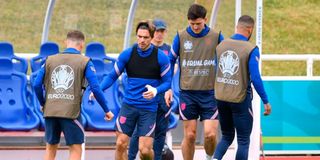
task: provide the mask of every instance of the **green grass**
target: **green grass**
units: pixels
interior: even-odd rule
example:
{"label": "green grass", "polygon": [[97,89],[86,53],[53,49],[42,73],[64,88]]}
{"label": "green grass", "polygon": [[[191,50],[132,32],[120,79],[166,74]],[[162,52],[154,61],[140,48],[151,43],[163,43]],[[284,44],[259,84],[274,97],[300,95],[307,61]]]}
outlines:
{"label": "green grass", "polygon": [[264,51],[266,53],[315,53],[320,51],[319,38],[319,32],[318,28],[320,24],[320,16],[318,16],[320,13],[320,1],[316,0],[267,0],[265,2],[264,27],[264,40],[263,45],[265,46]]}
{"label": "green grass", "polygon": [[[320,50],[319,40],[320,41],[320,0],[264,0],[263,17],[263,54],[319,54]],[[123,41],[126,23],[131,0],[119,0],[115,1],[105,0],[74,0],[62,1],[56,1],[50,29],[49,40],[57,42],[63,48],[63,43],[66,33],[71,29],[80,29],[85,33],[87,42],[94,41],[102,42],[107,47],[107,52],[117,53],[121,52],[123,45]],[[48,1],[44,0],[0,0],[0,41],[10,41],[14,46],[16,52],[38,52],[41,40],[42,27]],[[187,25],[187,20],[186,15],[188,7],[195,1],[193,0],[139,0],[135,17],[134,24],[143,19],[161,18],[167,21],[169,29],[166,41],[170,44],[174,36],[178,30],[184,29]],[[278,62],[264,62],[262,71],[263,75],[306,75],[305,62]],[[235,4],[234,0],[222,0],[218,15],[216,30],[221,30],[225,37],[231,36],[234,31],[234,24]],[[242,13],[255,17],[255,12],[256,0],[242,0]],[[209,10],[208,19],[209,17],[214,0],[195,0],[202,4]],[[320,63],[315,61],[314,68],[314,75],[320,76]],[[131,43],[135,42],[134,25],[131,39]],[[252,43],[256,39],[253,34]]]}

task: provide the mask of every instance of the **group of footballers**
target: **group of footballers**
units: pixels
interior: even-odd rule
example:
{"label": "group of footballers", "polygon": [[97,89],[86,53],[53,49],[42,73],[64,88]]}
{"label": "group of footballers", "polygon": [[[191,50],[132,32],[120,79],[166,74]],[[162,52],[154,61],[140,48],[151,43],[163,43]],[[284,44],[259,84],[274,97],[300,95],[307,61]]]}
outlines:
{"label": "group of footballers", "polygon": [[[84,130],[81,124],[80,112],[82,89],[87,80],[92,92],[91,97],[95,97],[105,112],[105,119],[110,120],[115,116],[108,108],[107,101],[102,91],[110,87],[124,71],[127,75],[127,80],[123,102],[116,120],[116,147],[115,160],[125,159],[134,160],[139,150],[140,159],[152,159],[161,160],[165,141],[173,94],[171,84],[176,61],[180,69],[179,88],[179,112],[180,118],[183,122],[183,140],[181,145],[183,158],[187,160],[194,159],[196,132],[198,120],[203,121],[204,127],[204,147],[206,155],[203,159],[210,160],[214,159],[221,160],[234,138],[236,130],[238,142],[238,149],[236,155],[236,160],[247,160],[253,120],[251,101],[252,97],[251,82],[264,103],[265,115],[270,115],[271,109],[259,72],[259,51],[257,47],[249,42],[254,26],[254,21],[252,17],[245,15],[240,17],[237,25],[235,34],[229,39],[224,39],[222,34],[207,26],[206,10],[202,5],[192,4],[188,10],[187,17],[189,26],[185,29],[178,32],[174,38],[171,47],[163,41],[167,32],[167,24],[160,19],[141,21],[137,24],[136,31],[137,42],[132,46],[121,52],[111,72],[99,83],[95,74],[95,69],[90,59],[80,54],[84,46],[85,37],[81,31],[70,31],[67,36],[66,43],[66,48],[62,53],[48,57],[45,63],[37,74],[37,77],[33,86],[43,110],[45,119],[45,138],[47,143],[45,160],[54,160],[62,131],[65,135],[66,143],[70,148],[70,160],[80,160],[82,152],[81,145],[84,141]],[[221,126],[222,138],[217,146],[216,138],[219,121]],[[72,95],[73,99],[67,99],[55,95]]]}

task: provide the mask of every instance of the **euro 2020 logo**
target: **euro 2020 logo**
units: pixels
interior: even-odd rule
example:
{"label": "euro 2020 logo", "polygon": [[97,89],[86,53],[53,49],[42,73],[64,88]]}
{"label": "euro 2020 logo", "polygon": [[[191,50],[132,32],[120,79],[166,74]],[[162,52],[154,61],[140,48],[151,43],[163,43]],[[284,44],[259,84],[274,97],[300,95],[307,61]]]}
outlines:
{"label": "euro 2020 logo", "polygon": [[191,51],[193,47],[193,46],[192,42],[187,40],[187,41],[184,42],[184,49],[187,51]]}
{"label": "euro 2020 logo", "polygon": [[51,80],[52,86],[55,91],[59,93],[63,93],[64,91],[68,89],[73,85],[74,79],[74,72],[72,68],[70,66],[66,65],[58,65],[53,71],[51,76]]}
{"label": "euro 2020 logo", "polygon": [[223,73],[223,77],[229,78],[235,74],[239,69],[239,59],[237,53],[233,51],[228,50],[223,53],[222,54],[219,61],[219,68],[222,73]]}

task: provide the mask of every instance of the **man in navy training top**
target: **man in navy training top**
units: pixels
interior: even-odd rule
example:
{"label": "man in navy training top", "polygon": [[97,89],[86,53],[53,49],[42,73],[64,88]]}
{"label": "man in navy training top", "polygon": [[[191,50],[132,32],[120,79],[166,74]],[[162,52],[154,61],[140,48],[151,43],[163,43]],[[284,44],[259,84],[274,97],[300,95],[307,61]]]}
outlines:
{"label": "man in navy training top", "polygon": [[259,50],[257,46],[249,42],[248,42],[252,34],[254,26],[254,22],[253,18],[247,15],[244,15],[239,18],[236,28],[235,34],[218,45],[217,50],[217,59],[218,65],[215,86],[215,93],[217,102],[222,133],[222,138],[217,147],[214,155],[214,159],[221,160],[232,142],[236,131],[237,135],[238,148],[236,154],[236,160],[248,160],[248,152],[250,141],[250,136],[252,129],[253,122],[252,103],[252,93],[251,82],[253,83],[254,87],[264,103],[264,115],[269,115],[271,112],[271,106],[268,101],[267,95],[264,89],[259,70]]}
{"label": "man in navy training top", "polygon": [[[215,147],[218,122],[218,113],[214,96],[215,61],[216,55],[215,51],[216,47],[223,39],[222,34],[214,31],[205,24],[207,20],[206,15],[207,11],[202,5],[194,4],[190,6],[187,15],[189,26],[184,30],[178,33],[174,38],[171,50],[169,56],[172,70],[177,58],[179,58],[180,76],[179,82],[180,90],[179,96],[180,102],[179,111],[181,120],[183,120],[184,136],[182,143],[182,152],[184,160],[192,160],[194,155],[197,124],[197,120],[200,116],[200,121],[203,121],[204,125],[204,146],[206,154],[206,159],[212,159]],[[172,92],[170,89],[166,94],[166,103],[170,103],[172,98]]]}
{"label": "man in navy training top", "polygon": [[158,99],[157,95],[165,92],[170,88],[171,80],[170,63],[168,57],[164,54],[162,50],[157,50],[159,49],[150,43],[154,35],[155,29],[154,25],[148,21],[140,21],[136,28],[137,44],[135,44],[131,47],[123,51],[119,56],[117,61],[114,66],[114,68],[102,82],[101,87],[104,90],[111,86],[117,79],[125,69],[128,76],[127,83],[124,96],[123,103],[116,121],[116,151],[115,160],[128,159],[127,150],[129,139],[132,135],[136,127],[137,130],[137,134],[139,138],[139,143],[140,159],[153,159],[154,155],[153,148],[153,139],[156,126],[156,120],[158,105]]}
{"label": "man in navy training top", "polygon": [[[45,138],[47,143],[46,146],[45,160],[54,160],[60,139],[61,132],[63,132],[65,137],[66,143],[69,146],[70,152],[69,160],[80,160],[82,153],[81,144],[84,143],[84,130],[81,121],[80,109],[81,105],[82,93],[86,78],[91,88],[91,89],[105,113],[105,119],[110,120],[114,117],[113,113],[108,109],[106,100],[100,87],[95,72],[95,68],[89,58],[81,55],[81,51],[84,45],[84,36],[82,32],[74,30],[76,31],[71,31],[67,34],[67,38],[65,42],[67,47],[62,53],[48,57],[46,61],[37,74],[37,76],[33,85],[36,94],[44,113],[45,123]],[[43,95],[44,89],[46,94]]]}
{"label": "man in navy training top", "polygon": [[[163,147],[164,147],[169,118],[171,111],[170,104],[168,107],[166,104],[164,98],[164,93],[160,93],[159,96],[159,102],[156,121],[155,135],[153,144],[154,154],[154,159],[157,160],[161,160]],[[152,44],[160,49],[167,55],[168,55],[171,47],[168,44],[164,43],[164,38],[166,37],[167,31],[167,26],[165,22],[163,20],[159,19],[154,19],[153,23],[155,27],[155,31],[154,36],[151,42]],[[138,142],[139,138],[137,134],[136,129],[131,138],[129,146],[129,150],[128,159],[130,160],[134,160],[138,151]]]}

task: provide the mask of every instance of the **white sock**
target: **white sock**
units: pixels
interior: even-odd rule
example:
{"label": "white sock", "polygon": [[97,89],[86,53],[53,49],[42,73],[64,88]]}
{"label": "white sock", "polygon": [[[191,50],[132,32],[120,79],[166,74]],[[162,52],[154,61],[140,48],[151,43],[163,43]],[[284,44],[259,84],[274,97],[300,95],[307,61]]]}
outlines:
{"label": "white sock", "polygon": [[213,156],[214,155],[209,156],[211,155],[206,154],[206,160],[212,160]]}

